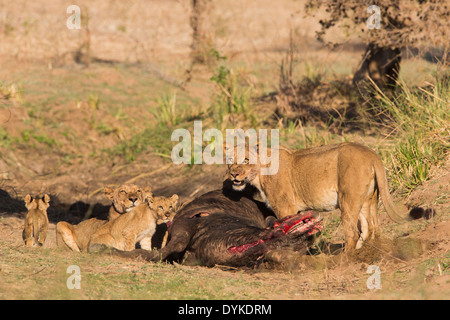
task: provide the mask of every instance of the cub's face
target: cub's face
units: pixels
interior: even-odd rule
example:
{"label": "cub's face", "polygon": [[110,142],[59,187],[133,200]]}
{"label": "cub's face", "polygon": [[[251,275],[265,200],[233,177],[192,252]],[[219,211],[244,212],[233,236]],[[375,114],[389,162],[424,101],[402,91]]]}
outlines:
{"label": "cub's face", "polygon": [[[247,147],[245,150],[245,156],[238,157],[238,147],[231,147],[225,146],[226,162],[228,166],[227,174],[228,178],[232,181],[234,190],[241,191],[244,189],[247,183],[251,183],[258,175],[260,171],[260,165],[257,161],[250,161],[250,159],[257,159],[256,154],[256,150],[252,149],[251,147],[249,151]],[[234,149],[234,154],[232,157],[230,154],[230,149],[232,148]]]}
{"label": "cub's face", "polygon": [[178,195],[174,194],[171,198],[163,197],[157,197],[149,198],[148,201],[149,207],[155,212],[156,212],[158,223],[165,223],[173,220],[174,216],[175,216],[178,202]]}
{"label": "cub's face", "polygon": [[117,212],[122,214],[131,211],[135,207],[141,204],[146,202],[147,198],[151,197],[152,195],[150,187],[140,188],[133,184],[127,185],[126,184],[114,189],[107,187],[104,188],[104,192],[107,198],[113,202],[114,207]]}

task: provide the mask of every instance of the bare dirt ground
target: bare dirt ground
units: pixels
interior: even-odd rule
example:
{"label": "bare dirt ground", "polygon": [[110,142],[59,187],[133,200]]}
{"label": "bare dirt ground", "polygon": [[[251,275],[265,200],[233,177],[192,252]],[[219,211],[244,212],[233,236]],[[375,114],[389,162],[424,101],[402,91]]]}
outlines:
{"label": "bare dirt ground", "polygon": [[[433,219],[396,224],[380,209],[381,227],[384,233],[383,241],[369,244],[352,256],[325,254],[293,258],[277,265],[263,264],[259,269],[152,264],[113,257],[62,252],[56,248],[55,225],[60,219],[78,223],[85,213],[69,209],[77,202],[107,206],[108,202],[102,193],[103,186],[131,182],[141,185],[151,185],[155,194],[168,196],[177,192],[183,202],[221,186],[226,167],[204,165],[176,166],[160,152],[154,140],[147,141],[151,147],[133,156],[135,161],[126,161],[123,156],[112,152],[118,145],[132,141],[134,135],[156,125],[154,111],[161,93],[177,92],[177,99],[201,107],[211,102],[211,69],[197,66],[192,80],[183,91],[170,83],[183,79],[189,62],[191,31],[189,27],[189,5],[187,1],[96,1],[94,5],[87,1],[79,1],[80,7],[89,9],[92,56],[98,59],[87,68],[76,63],[71,57],[83,41],[83,31],[72,32],[65,27],[67,17],[65,4],[45,5],[45,1],[0,1],[0,81],[9,94],[0,95],[0,299],[339,299],[448,299],[450,295],[450,212],[448,204],[450,179],[450,157],[442,167],[433,168],[431,178],[406,197],[396,195],[397,202],[410,207],[417,205],[433,206],[438,213]],[[348,76],[354,71],[363,51],[361,44],[330,51],[314,40],[312,35],[319,25],[310,19],[294,13],[302,8],[297,1],[283,1],[283,5],[260,1],[216,3],[211,16],[215,48],[245,73],[256,88],[265,94],[276,87],[280,59],[287,47],[290,30],[294,30],[301,47],[299,75],[312,66],[338,76]],[[48,193],[51,197],[49,236],[43,248],[24,248],[21,235],[26,214],[22,199],[27,193],[36,194]],[[338,211],[326,214],[324,223],[331,227],[326,239],[336,244],[344,241]],[[71,291],[66,288],[66,267],[72,264],[81,265],[83,279],[81,290]],[[378,265],[381,271],[381,290],[370,290],[367,286],[369,265]],[[383,138],[358,132],[352,136],[354,140],[376,145]],[[424,63],[421,74],[411,76],[412,82],[422,82],[431,66]],[[276,102],[256,104],[260,114],[276,108]],[[155,138],[170,140],[170,132]]]}

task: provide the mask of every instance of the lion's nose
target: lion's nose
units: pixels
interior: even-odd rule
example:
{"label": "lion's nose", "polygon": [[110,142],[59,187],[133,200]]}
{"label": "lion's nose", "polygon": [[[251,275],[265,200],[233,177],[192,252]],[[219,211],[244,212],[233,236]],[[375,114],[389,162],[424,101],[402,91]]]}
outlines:
{"label": "lion's nose", "polygon": [[240,174],[236,173],[231,173],[231,175],[234,179],[235,178]]}
{"label": "lion's nose", "polygon": [[129,200],[134,203],[137,199],[137,197],[131,198],[130,196]]}

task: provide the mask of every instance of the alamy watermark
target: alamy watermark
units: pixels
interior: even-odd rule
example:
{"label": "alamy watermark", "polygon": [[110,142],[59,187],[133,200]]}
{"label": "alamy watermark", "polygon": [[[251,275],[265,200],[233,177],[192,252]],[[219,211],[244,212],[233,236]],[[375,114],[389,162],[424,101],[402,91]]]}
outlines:
{"label": "alamy watermark", "polygon": [[367,279],[366,284],[368,289],[371,290],[377,289],[377,290],[381,289],[381,271],[378,265],[371,265],[367,268],[366,273],[369,274],[373,274]]}
{"label": "alamy watermark", "polygon": [[81,11],[79,6],[75,5],[69,5],[66,10],[67,14],[71,14],[66,21],[66,25],[68,29],[72,30],[77,29],[77,30],[81,29]]}
{"label": "alamy watermark", "polygon": [[[177,129],[172,132],[171,141],[178,141],[179,143],[173,147],[171,154],[172,161],[176,164],[226,164],[238,163],[261,164],[261,175],[267,175],[277,174],[279,166],[279,133],[278,129],[270,129],[270,148],[268,148],[268,129],[248,129],[244,131],[243,129],[226,129],[225,140],[221,131],[213,128],[203,132],[202,121],[194,121],[193,140],[189,130],[185,129]],[[248,153],[246,158],[246,140],[248,140]],[[205,141],[210,143],[203,149],[203,143]],[[224,158],[224,150],[226,154]]]}
{"label": "alamy watermark", "polygon": [[72,274],[67,278],[66,285],[69,290],[77,289],[81,289],[81,271],[79,266],[75,265],[71,265],[67,268],[66,273],[68,274]]}
{"label": "alamy watermark", "polygon": [[371,15],[367,20],[366,24],[367,24],[368,29],[381,29],[381,11],[379,6],[375,5],[371,5],[367,8],[366,12]]}

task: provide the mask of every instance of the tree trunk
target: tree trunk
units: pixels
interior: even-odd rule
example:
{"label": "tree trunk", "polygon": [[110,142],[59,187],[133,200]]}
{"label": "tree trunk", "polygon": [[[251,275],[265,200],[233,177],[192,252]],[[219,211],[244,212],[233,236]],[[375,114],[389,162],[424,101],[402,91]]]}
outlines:
{"label": "tree trunk", "polygon": [[209,51],[212,49],[212,43],[210,35],[208,31],[209,29],[209,23],[208,19],[211,6],[211,0],[191,0],[192,11],[190,19],[190,24],[193,32],[192,36],[191,53],[191,63],[189,67],[186,71],[185,81],[183,83],[183,87],[191,81],[193,69],[196,64],[204,64],[208,62]]}
{"label": "tree trunk", "polygon": [[212,45],[210,36],[209,31],[209,23],[208,19],[209,15],[211,0],[192,0],[192,13],[190,19],[191,27],[193,31],[193,40],[191,45],[192,53],[192,57],[193,63],[205,63],[207,59],[208,52]]}
{"label": "tree trunk", "polygon": [[395,86],[400,71],[401,53],[400,49],[396,48],[381,47],[371,43],[368,46],[363,56],[362,62],[354,75],[353,82],[364,98],[371,96],[374,91],[374,84],[383,91],[386,92],[391,91]]}

